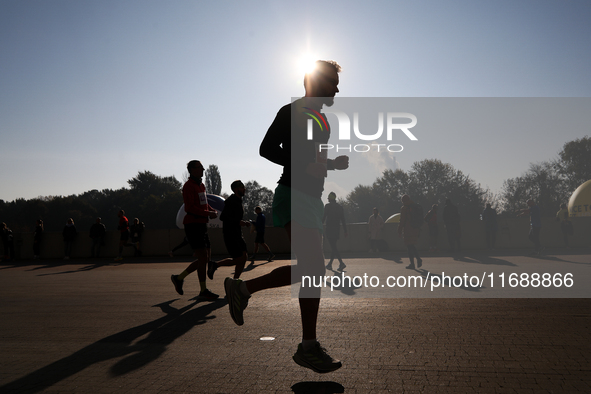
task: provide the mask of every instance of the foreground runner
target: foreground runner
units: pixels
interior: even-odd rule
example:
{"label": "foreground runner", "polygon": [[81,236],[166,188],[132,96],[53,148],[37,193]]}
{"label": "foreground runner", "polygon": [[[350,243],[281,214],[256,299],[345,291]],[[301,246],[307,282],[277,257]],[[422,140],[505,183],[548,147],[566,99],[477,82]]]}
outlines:
{"label": "foreground runner", "polygon": [[[322,243],[322,223],[324,206],[321,197],[327,170],[348,169],[348,156],[341,156],[333,160],[327,160],[325,150],[323,155],[318,152],[317,146],[328,142],[330,134],[325,115],[319,113],[323,105],[331,106],[338,89],[340,66],[334,61],[316,61],[316,69],[305,75],[304,82],[306,93],[305,97],[281,108],[269,129],[260,147],[260,155],[284,168],[276,189],[273,204],[274,225],[285,227],[298,261],[292,272],[291,265],[280,267],[265,275],[247,281],[226,278],[224,284],[232,318],[238,326],[244,324],[243,313],[251,294],[261,290],[289,285],[301,280],[302,275],[325,275],[325,270]],[[317,341],[316,330],[320,299],[320,288],[301,288],[299,297],[302,325],[302,339],[293,358],[296,363],[319,373],[331,372],[341,367],[341,362],[332,358]],[[317,124],[313,124],[313,140],[307,140],[307,126],[310,112],[321,119],[326,126],[323,130]]]}

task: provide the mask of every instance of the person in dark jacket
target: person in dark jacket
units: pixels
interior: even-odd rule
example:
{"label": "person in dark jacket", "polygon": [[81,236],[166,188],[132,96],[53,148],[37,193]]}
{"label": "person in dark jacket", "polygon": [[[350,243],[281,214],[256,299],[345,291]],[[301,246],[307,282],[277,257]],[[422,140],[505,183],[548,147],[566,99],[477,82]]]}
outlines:
{"label": "person in dark jacket", "polygon": [[335,258],[339,260],[339,266],[338,270],[342,271],[346,266],[343,262],[337,247],[337,243],[340,236],[340,226],[343,226],[345,236],[347,237],[348,235],[345,218],[344,211],[341,205],[336,202],[336,194],[332,191],[328,196],[328,203],[325,205],[323,221],[326,225],[325,237],[329,243],[331,250],[331,255],[330,260],[326,267],[327,269],[332,270],[332,263]]}
{"label": "person in dark jacket", "polygon": [[42,220],[37,220],[34,234],[33,245],[34,259],[36,259],[40,257],[40,252],[41,244],[43,236],[44,229],[43,222]]}
{"label": "person in dark jacket", "polygon": [[64,242],[64,253],[65,255],[64,260],[70,259],[73,243],[76,238],[78,233],[72,218],[69,218],[66,224],[63,229],[62,233]]}
{"label": "person in dark jacket", "polygon": [[141,239],[145,226],[146,225],[137,218],[134,218],[133,224],[130,228],[131,241],[133,246],[135,250],[135,256],[141,256],[142,254],[140,247],[140,243]]}
{"label": "person in dark jacket", "polygon": [[4,252],[3,260],[8,261],[12,260],[14,257],[14,243],[12,230],[3,222],[2,225],[1,233],[0,233],[2,240]]}
{"label": "person in dark jacket", "polygon": [[104,245],[104,238],[106,233],[106,229],[105,225],[101,222],[101,218],[99,216],[95,222],[90,229],[89,235],[93,242],[91,252],[91,258],[99,257],[100,247]]}

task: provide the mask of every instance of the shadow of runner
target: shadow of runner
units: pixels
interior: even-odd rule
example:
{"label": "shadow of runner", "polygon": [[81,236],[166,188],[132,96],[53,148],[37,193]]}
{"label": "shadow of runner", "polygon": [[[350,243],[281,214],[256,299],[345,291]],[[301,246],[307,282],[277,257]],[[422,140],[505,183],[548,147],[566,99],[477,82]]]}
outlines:
{"label": "shadow of runner", "polygon": [[307,382],[302,382],[294,384],[291,388],[294,393],[299,394],[323,394],[344,393],[344,386],[338,383],[331,381],[323,381],[317,382],[309,381]]}
{"label": "shadow of runner", "polygon": [[[166,351],[167,346],[190,330],[193,326],[206,323],[210,319],[216,318],[211,313],[228,304],[224,298],[206,304],[195,309],[191,309],[201,301],[197,300],[179,310],[169,305],[176,300],[172,300],[155,306],[160,307],[166,315],[153,321],[128,329],[102,339],[72,354],[5,385],[0,387],[0,392],[34,393],[42,391],[96,363],[120,357],[127,356],[111,367],[110,372],[112,376],[119,376],[144,366],[155,360]],[[134,340],[146,334],[150,334],[146,338],[133,344]]]}
{"label": "shadow of runner", "polygon": [[247,272],[252,270],[258,267],[260,267],[270,263],[272,263],[268,261],[263,262],[258,264],[254,264],[256,263],[252,262],[246,266],[243,270],[243,272]]}

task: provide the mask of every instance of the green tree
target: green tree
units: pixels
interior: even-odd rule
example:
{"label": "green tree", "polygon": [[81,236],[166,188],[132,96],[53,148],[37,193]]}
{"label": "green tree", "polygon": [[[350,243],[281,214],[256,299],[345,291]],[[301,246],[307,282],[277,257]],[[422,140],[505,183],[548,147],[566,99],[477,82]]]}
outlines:
{"label": "green tree", "polygon": [[256,220],[256,214],[254,210],[256,206],[260,206],[264,213],[271,213],[272,209],[272,204],[274,193],[269,189],[261,185],[255,181],[247,181],[245,185],[246,192],[243,198],[244,216],[244,220]]}
{"label": "green tree", "polygon": [[181,190],[182,185],[174,176],[164,177],[156,175],[149,171],[145,171],[143,172],[139,172],[137,176],[129,180],[128,181],[132,193],[141,195],[146,197],[150,195],[154,195],[158,197],[163,197],[166,193]]}
{"label": "green tree", "polygon": [[499,198],[501,212],[507,215],[511,215],[516,211],[520,209],[526,208],[527,200],[532,199],[540,206],[542,216],[553,216],[558,209],[561,203],[566,202],[570,194],[565,179],[560,176],[557,170],[555,163],[548,162],[544,162],[539,164],[530,164],[530,168],[520,177],[509,179],[504,182]]}
{"label": "green tree", "polygon": [[400,211],[401,203],[401,197],[405,194],[409,194],[414,201],[427,209],[433,204],[442,204],[446,198],[450,198],[458,207],[464,218],[476,218],[484,207],[486,200],[491,198],[490,192],[484,189],[468,176],[456,169],[452,165],[436,159],[431,159],[414,163],[408,173],[401,170],[387,170],[370,186],[357,186],[347,197],[345,204],[346,212],[353,221],[366,221],[374,206],[379,209],[384,219]]}
{"label": "green tree", "polygon": [[591,179],[591,138],[587,136],[573,141],[567,142],[559,153],[559,159],[556,164],[560,175],[565,179],[566,187],[572,192],[583,183]]}
{"label": "green tree", "polygon": [[217,166],[212,164],[208,166],[208,167],[205,171],[205,185],[207,192],[211,194],[220,195],[222,187],[221,175]]}

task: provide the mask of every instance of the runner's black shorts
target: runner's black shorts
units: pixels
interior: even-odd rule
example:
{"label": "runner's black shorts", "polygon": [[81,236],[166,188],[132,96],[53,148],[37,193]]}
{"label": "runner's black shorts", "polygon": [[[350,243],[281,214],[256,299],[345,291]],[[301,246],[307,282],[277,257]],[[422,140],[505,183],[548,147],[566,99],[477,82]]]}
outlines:
{"label": "runner's black shorts", "polygon": [[186,237],[190,245],[193,250],[208,248],[210,248],[210,242],[207,231],[207,223],[188,223],[184,225]]}
{"label": "runner's black shorts", "polygon": [[264,232],[257,232],[256,235],[255,239],[255,243],[262,244],[266,243],[265,242],[264,237]]}
{"label": "runner's black shorts", "polygon": [[224,234],[224,241],[228,252],[232,258],[237,258],[242,256],[244,252],[247,252],[247,247],[245,241],[241,235],[230,235]]}
{"label": "runner's black shorts", "polygon": [[120,241],[127,242],[129,239],[129,230],[125,230],[127,231],[121,231],[120,237]]}

